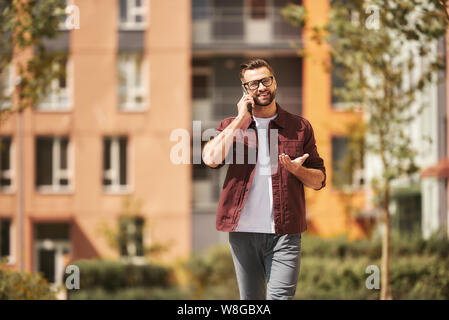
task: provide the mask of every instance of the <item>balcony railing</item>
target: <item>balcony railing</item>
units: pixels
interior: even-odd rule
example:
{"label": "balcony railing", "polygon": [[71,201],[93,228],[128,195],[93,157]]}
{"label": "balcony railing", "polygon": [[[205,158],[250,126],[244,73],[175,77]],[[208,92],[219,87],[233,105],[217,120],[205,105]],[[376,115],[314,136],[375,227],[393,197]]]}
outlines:
{"label": "balcony railing", "polygon": [[[193,120],[199,120],[207,122],[216,122],[230,116],[235,116],[237,111],[237,103],[240,99],[242,95],[242,90],[238,87],[223,87],[219,88],[213,88],[204,92],[204,94],[198,94],[199,98],[194,98],[193,103]],[[277,90],[276,101],[286,110],[295,114],[302,114],[302,89],[299,87],[279,87]]]}
{"label": "balcony railing", "polygon": [[264,7],[259,10],[252,9],[253,13],[258,12],[255,18],[248,7],[205,7],[193,6],[193,44],[197,47],[220,44],[225,46],[248,45],[264,46],[263,45],[290,47],[292,41],[298,43],[301,39],[301,30],[290,25],[283,17],[280,13],[281,7],[276,7],[272,6]]}

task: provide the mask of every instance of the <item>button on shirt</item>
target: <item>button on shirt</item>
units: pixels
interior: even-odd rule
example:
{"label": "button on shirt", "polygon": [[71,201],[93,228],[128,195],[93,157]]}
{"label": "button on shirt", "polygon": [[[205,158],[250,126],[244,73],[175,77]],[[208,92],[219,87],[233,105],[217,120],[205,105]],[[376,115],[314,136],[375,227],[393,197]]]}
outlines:
{"label": "button on shirt", "polygon": [[256,125],[258,144],[257,161],[253,180],[250,188],[248,192],[248,196],[237,226],[236,231],[243,232],[270,233],[275,233],[273,214],[273,199],[270,160],[268,134],[268,130],[270,121],[278,116],[277,114],[269,118],[263,118],[253,117]]}

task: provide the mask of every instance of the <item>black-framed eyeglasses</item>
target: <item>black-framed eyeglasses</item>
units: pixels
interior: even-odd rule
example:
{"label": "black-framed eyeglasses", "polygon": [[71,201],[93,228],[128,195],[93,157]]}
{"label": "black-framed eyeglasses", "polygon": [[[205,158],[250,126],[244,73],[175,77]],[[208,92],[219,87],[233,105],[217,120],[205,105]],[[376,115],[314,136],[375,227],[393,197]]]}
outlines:
{"label": "black-framed eyeglasses", "polygon": [[254,80],[244,83],[243,82],[243,86],[247,87],[252,90],[257,90],[261,82],[265,87],[269,87],[272,85],[274,77],[273,76],[269,76],[259,80]]}

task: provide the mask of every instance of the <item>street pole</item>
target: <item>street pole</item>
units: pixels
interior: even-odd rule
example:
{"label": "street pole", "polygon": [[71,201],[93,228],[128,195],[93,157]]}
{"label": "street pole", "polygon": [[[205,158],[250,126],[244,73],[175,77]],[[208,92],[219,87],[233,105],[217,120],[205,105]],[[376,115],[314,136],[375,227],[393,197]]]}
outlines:
{"label": "street pole", "polygon": [[19,76],[16,80],[17,94],[16,98],[18,109],[17,116],[18,114],[18,133],[17,137],[18,143],[17,142],[18,164],[18,168],[17,172],[18,176],[17,182],[18,202],[18,248],[19,252],[18,257],[18,266],[20,271],[25,271],[24,250],[25,245],[24,224],[24,206],[23,183],[23,122],[23,109],[20,102],[20,92],[21,88],[20,83],[21,79]]}

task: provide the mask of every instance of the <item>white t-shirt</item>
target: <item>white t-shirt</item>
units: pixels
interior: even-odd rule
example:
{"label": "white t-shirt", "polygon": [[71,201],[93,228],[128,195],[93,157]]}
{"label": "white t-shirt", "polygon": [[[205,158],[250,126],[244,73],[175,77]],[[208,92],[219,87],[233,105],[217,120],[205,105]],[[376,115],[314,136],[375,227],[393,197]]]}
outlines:
{"label": "white t-shirt", "polygon": [[247,200],[241,214],[236,231],[241,232],[270,233],[275,233],[273,214],[273,204],[272,185],[270,161],[268,134],[269,121],[276,118],[277,114],[269,118],[258,118],[253,116],[256,123],[258,142],[258,152],[254,175],[250,189],[248,192]]}

